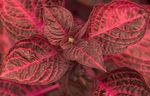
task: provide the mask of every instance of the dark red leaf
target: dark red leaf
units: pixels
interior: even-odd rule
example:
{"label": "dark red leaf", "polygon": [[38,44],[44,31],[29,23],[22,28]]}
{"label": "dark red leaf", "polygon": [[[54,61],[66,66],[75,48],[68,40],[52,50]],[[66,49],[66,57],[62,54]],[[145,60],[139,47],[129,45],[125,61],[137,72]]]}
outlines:
{"label": "dark red leaf", "polygon": [[[73,37],[76,40],[82,39],[84,36],[86,31],[87,26],[86,26],[87,25],[87,23],[84,23],[82,22],[82,23],[79,23],[79,24],[76,22],[77,24],[75,24],[75,26],[72,29],[68,34],[70,37]],[[77,25],[78,24],[78,25]]]}
{"label": "dark red leaf", "polygon": [[63,53],[65,57],[66,58],[70,60],[75,60],[79,63],[86,66],[94,68],[97,68],[105,71],[105,68],[103,64],[103,59],[101,47],[95,40],[84,40],[86,41],[82,40],[84,41],[80,41],[75,44],[74,44],[66,49],[65,49]]}
{"label": "dark red leaf", "polygon": [[[138,5],[134,3],[130,2],[126,0],[116,0],[112,2],[105,5],[104,6],[100,5],[95,6],[89,18],[89,22],[87,30],[87,34],[89,38],[93,38],[93,37],[100,41],[103,46],[104,46],[105,50],[104,49],[104,54],[120,52],[126,48],[128,46],[134,44],[140,40],[144,36],[147,26],[149,20],[149,16],[148,11],[145,10],[145,9]],[[105,51],[106,49],[106,53]]]}
{"label": "dark red leaf", "polygon": [[[141,41],[134,45],[129,47],[128,49],[121,54],[115,55],[112,56],[112,58],[116,63],[119,66],[125,66],[136,70],[143,74],[146,79],[149,80],[150,80],[150,71],[149,72],[150,68],[150,57],[149,53],[150,55],[149,49],[150,51],[150,41],[149,37],[150,35],[149,33],[150,31],[147,31],[147,35],[146,33],[144,37]],[[150,81],[148,82],[150,85]]]}
{"label": "dark red leaf", "polygon": [[45,5],[50,7],[51,6],[57,5],[60,6],[65,6],[65,2],[66,4],[65,0],[45,0]]}
{"label": "dark red leaf", "polygon": [[43,13],[44,17],[43,15],[44,19],[44,31],[45,37],[46,35],[48,39],[51,44],[56,45],[61,45],[63,41],[67,39],[66,38],[68,39],[68,34],[67,34],[73,26],[73,17],[71,13],[66,9],[60,6],[51,6],[50,8],[44,7],[44,15]]}
{"label": "dark red leaf", "polygon": [[0,80],[0,96],[45,96],[45,94],[49,91],[51,91],[55,89],[59,88],[59,85],[58,84],[52,85],[41,86],[29,85],[19,84],[12,82],[8,81]]}
{"label": "dark red leaf", "polygon": [[2,67],[1,65],[2,71],[0,75],[0,78],[9,80],[20,83],[27,84],[35,84],[42,85],[54,82],[61,78],[68,68],[68,66],[67,62],[61,55],[57,54],[57,53],[54,49],[49,43],[46,39],[39,35],[40,36],[34,36],[29,39],[22,40],[15,44],[13,48],[10,51],[4,60]]}
{"label": "dark red leaf", "polygon": [[135,70],[124,67],[125,68],[121,68],[113,71],[109,73],[103,75],[105,76],[101,77],[100,76],[99,84],[98,86],[93,93],[93,95],[91,96],[150,96],[150,89],[146,84],[141,74],[136,71]]}
{"label": "dark red leaf", "polygon": [[42,21],[38,18],[43,18],[41,17],[40,17],[42,13],[41,12],[37,12],[41,10],[41,7],[39,5],[43,3],[40,1],[31,0],[33,1],[27,0],[1,0],[2,6],[0,9],[1,18],[5,25],[5,27],[7,30],[11,38],[15,39],[16,40],[20,40],[28,37],[35,34],[41,34],[43,31],[43,26]]}

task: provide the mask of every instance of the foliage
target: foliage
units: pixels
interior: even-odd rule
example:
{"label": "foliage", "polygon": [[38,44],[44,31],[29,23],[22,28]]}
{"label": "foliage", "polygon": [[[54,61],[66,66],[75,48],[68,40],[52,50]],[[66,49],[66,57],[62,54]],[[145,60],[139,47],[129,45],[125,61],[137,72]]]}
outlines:
{"label": "foliage", "polygon": [[[149,25],[149,7],[146,5],[142,5],[125,0],[113,0],[110,2],[105,4],[101,3],[96,4],[91,11],[87,21],[82,20],[76,16],[66,8],[67,0],[0,0],[0,30],[1,28],[0,37],[0,80],[0,92],[1,96],[52,96],[56,95],[67,96],[150,96],[150,91],[149,87],[150,82],[149,69],[149,45],[150,45],[148,25]],[[55,93],[51,91],[55,89]]]}

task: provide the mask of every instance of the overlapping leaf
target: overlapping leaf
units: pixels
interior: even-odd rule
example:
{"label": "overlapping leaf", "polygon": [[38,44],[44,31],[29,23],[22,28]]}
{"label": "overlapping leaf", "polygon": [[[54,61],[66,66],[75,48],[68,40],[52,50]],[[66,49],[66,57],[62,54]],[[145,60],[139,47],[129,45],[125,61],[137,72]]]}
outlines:
{"label": "overlapping leaf", "polygon": [[104,77],[100,77],[99,84],[98,86],[93,93],[93,95],[91,96],[150,96],[150,89],[146,84],[141,74],[136,71],[132,69],[126,68],[128,67],[124,67],[119,69],[118,69],[106,74],[104,74]]}
{"label": "overlapping leaf", "polygon": [[68,68],[68,66],[67,62],[61,55],[57,54],[57,53],[55,50],[49,43],[46,39],[39,35],[38,36],[34,36],[29,39],[22,40],[14,45],[14,46],[10,51],[6,57],[2,66],[1,65],[2,71],[0,75],[0,78],[5,79],[7,79],[16,82],[26,84],[35,84],[42,85],[54,82],[61,78]]}
{"label": "overlapping leaf", "polygon": [[89,22],[87,32],[88,37],[91,38],[95,38],[100,41],[100,43],[104,45],[104,54],[115,53],[119,52],[125,49],[126,49],[127,46],[134,44],[140,40],[144,35],[146,30],[147,24],[149,20],[149,15],[147,11],[145,9],[134,3],[130,2],[126,0],[117,0],[105,5],[104,6],[100,5],[95,6],[89,18]]}
{"label": "overlapping leaf", "polygon": [[54,89],[58,88],[59,86],[58,84],[52,85],[41,86],[29,85],[19,84],[12,82],[4,80],[0,80],[0,96],[45,96],[45,95],[48,91],[52,91]]}
{"label": "overlapping leaf", "polygon": [[136,70],[140,72],[144,75],[145,78],[149,80],[150,78],[150,70],[149,72],[150,68],[150,59],[149,61],[150,55],[150,51],[149,53],[150,47],[150,41],[149,37],[150,35],[148,32],[141,41],[133,46],[129,47],[128,50],[125,51],[121,54],[116,55],[112,56],[112,58],[116,63],[116,64],[120,66],[124,66],[135,69]]}
{"label": "overlapping leaf", "polygon": [[61,45],[64,41],[65,40],[67,39],[68,41],[68,34],[67,34],[73,26],[73,17],[71,13],[66,9],[60,6],[52,6],[49,8],[45,7],[44,10],[44,15],[43,13],[44,21],[44,33],[47,37],[50,43],[54,45]]}
{"label": "overlapping leaf", "polygon": [[1,96],[26,96],[30,91],[24,86],[22,86],[18,84],[6,81],[2,80],[0,80],[0,86],[1,84],[0,88],[0,92]]}
{"label": "overlapping leaf", "polygon": [[[1,20],[0,21],[0,52],[2,56],[2,58],[7,54],[9,50],[12,46],[13,44],[13,40],[10,39],[7,33]],[[0,64],[1,64],[1,63],[0,62]]]}
{"label": "overlapping leaf", "polygon": [[103,64],[103,60],[101,46],[94,40],[87,40],[83,41],[85,40],[81,41],[83,40],[80,41],[65,49],[64,50],[63,55],[64,53],[65,58],[69,59],[70,60],[75,60],[79,63],[81,64],[89,67],[101,69],[105,71],[105,68]]}
{"label": "overlapping leaf", "polygon": [[37,34],[41,34],[43,29],[42,23],[40,19],[39,19],[42,13],[40,12],[41,8],[40,4],[42,3],[41,0],[36,1],[34,0],[5,0],[1,0],[2,6],[0,10],[1,18],[5,25],[5,27],[7,30],[11,38],[17,41],[22,39],[27,38],[32,35]]}

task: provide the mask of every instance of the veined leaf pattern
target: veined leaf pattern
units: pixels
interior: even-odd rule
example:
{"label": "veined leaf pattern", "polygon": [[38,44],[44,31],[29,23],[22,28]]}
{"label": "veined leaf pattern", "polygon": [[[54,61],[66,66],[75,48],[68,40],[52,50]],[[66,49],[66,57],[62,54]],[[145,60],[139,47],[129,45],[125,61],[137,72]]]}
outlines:
{"label": "veined leaf pattern", "polygon": [[40,12],[38,13],[39,9],[40,10],[42,9],[38,7],[40,7],[39,4],[43,3],[39,0],[38,1],[36,0],[36,4],[35,1],[35,0],[5,0],[1,0],[2,4],[1,11],[0,9],[1,17],[1,18],[5,25],[5,27],[7,30],[11,38],[17,41],[20,40],[27,38],[32,35],[36,34],[40,34],[43,33],[43,26],[42,21],[38,18],[41,18]]}
{"label": "veined leaf pattern", "polygon": [[61,6],[65,6],[65,2],[66,4],[65,0],[45,0],[45,5],[49,7],[52,6],[56,5]]}
{"label": "veined leaf pattern", "polygon": [[[150,47],[150,42],[149,35],[150,37],[149,30],[147,33],[141,41],[134,45],[129,47],[127,50],[120,54],[116,55],[112,55],[112,59],[115,61],[118,66],[125,66],[136,70],[143,74],[146,80],[149,80],[150,78],[150,70],[149,72],[150,68],[150,59],[149,61],[150,55],[150,51],[149,53]],[[147,82],[150,84],[150,81]]]}
{"label": "veined leaf pattern", "polygon": [[91,38],[95,38],[99,41],[101,42],[105,49],[104,54],[115,53],[121,52],[123,50],[130,45],[134,44],[141,40],[143,37],[146,31],[148,22],[149,20],[149,13],[145,9],[138,5],[134,3],[130,2],[126,0],[118,0],[114,1],[105,5],[98,5],[94,7],[92,12],[89,18],[89,22],[87,30],[88,37]]}
{"label": "veined leaf pattern", "polygon": [[41,85],[43,85],[55,82],[56,81],[61,78],[68,68],[68,65],[66,60],[60,55],[57,52],[47,40],[48,39],[46,39],[39,35],[35,35],[37,36],[33,36],[29,39],[22,40],[16,43],[12,49],[10,51],[4,60],[2,67],[2,71],[0,75],[0,78],[5,79],[24,84]]}
{"label": "veined leaf pattern", "polygon": [[79,63],[89,67],[101,69],[101,70],[106,71],[104,66],[103,63],[103,59],[101,47],[95,40],[86,40],[84,41],[85,40],[78,42],[75,44],[74,44],[66,49],[65,49],[63,53],[65,57],[66,58],[70,60],[75,60]]}
{"label": "veined leaf pattern", "polygon": [[65,41],[63,40],[68,40],[68,33],[71,29],[73,26],[73,17],[71,13],[66,9],[60,6],[52,6],[49,8],[45,7],[44,10],[44,33],[47,37],[50,43],[54,45],[60,45]]}
{"label": "veined leaf pattern", "polygon": [[59,88],[59,85],[58,84],[48,85],[41,86],[37,85],[39,86],[35,85],[32,85],[20,84],[4,80],[0,80],[0,95],[3,96],[45,96],[49,90],[50,91],[51,91],[55,89]]}
{"label": "veined leaf pattern", "polygon": [[119,69],[118,69],[111,72],[103,75],[103,77],[100,77],[99,84],[98,86],[93,93],[93,95],[91,96],[150,96],[150,89],[146,84],[144,80],[144,79],[141,74],[134,70],[126,67],[124,67]]}

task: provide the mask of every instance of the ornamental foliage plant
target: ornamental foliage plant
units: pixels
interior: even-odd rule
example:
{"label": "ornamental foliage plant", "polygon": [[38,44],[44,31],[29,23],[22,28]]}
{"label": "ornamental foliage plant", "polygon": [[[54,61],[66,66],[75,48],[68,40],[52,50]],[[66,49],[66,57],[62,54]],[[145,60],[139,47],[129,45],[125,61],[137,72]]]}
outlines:
{"label": "ornamental foliage plant", "polygon": [[149,25],[150,9],[148,5],[143,5],[132,2],[129,0],[113,0],[108,3],[98,3],[94,5],[87,20],[85,21],[73,14],[66,6],[69,1],[65,0],[0,0],[0,73],[0,96],[150,96],[150,52]]}

